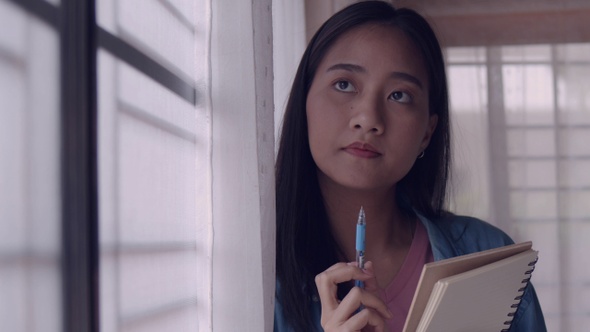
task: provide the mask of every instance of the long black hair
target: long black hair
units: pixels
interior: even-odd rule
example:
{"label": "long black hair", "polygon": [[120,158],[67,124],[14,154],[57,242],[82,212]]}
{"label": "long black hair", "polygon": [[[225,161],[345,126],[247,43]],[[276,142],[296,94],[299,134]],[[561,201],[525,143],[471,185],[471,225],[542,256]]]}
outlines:
{"label": "long black hair", "polygon": [[286,320],[298,331],[313,331],[310,305],[312,297],[317,296],[314,277],[338,261],[339,249],[329,227],[326,211],[317,178],[317,167],[311,155],[308,138],[306,107],[306,99],[317,68],[327,52],[337,39],[352,29],[367,24],[377,24],[394,27],[404,32],[414,43],[420,51],[428,72],[429,92],[429,113],[438,115],[438,122],[424,157],[417,160],[411,170],[396,186],[398,201],[402,199],[405,206],[410,206],[431,218],[437,218],[444,213],[446,185],[450,166],[450,138],[447,85],[442,52],[436,36],[424,18],[410,9],[397,9],[384,1],[363,1],[347,7],[335,14],[323,24],[313,37],[304,53],[296,74],[284,116],[276,167],[277,249],[277,277],[278,285],[277,300],[281,303]]}

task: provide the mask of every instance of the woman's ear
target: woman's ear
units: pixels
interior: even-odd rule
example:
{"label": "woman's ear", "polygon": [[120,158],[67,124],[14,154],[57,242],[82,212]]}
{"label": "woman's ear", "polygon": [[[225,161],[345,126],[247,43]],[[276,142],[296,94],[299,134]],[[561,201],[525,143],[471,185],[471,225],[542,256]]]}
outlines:
{"label": "woman's ear", "polygon": [[421,145],[421,149],[422,151],[426,149],[429,144],[429,143],[436,128],[438,120],[438,116],[437,114],[433,114],[429,116],[428,125],[428,126],[425,132]]}

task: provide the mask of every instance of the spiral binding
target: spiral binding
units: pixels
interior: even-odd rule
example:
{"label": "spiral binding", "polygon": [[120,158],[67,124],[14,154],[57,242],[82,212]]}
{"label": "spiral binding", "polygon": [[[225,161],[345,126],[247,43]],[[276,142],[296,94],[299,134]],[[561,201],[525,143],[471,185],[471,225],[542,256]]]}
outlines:
{"label": "spiral binding", "polygon": [[[536,259],[528,264],[531,268],[525,272],[526,278],[520,282],[525,285],[518,289],[519,295],[514,298],[516,302],[511,305],[511,309],[517,309],[523,296],[525,290],[527,286],[530,281],[532,273],[535,269],[535,266],[538,260],[537,256]],[[500,332],[508,332],[511,324],[512,324],[512,319],[505,321],[504,323],[507,327]],[[516,310],[507,314],[508,317],[515,317]]]}

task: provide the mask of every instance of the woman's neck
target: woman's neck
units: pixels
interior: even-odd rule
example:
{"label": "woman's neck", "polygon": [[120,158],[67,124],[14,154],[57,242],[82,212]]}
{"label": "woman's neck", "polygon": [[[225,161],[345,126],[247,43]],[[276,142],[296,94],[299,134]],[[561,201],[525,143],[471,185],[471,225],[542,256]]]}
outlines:
{"label": "woman's neck", "polygon": [[320,185],[327,213],[334,238],[345,256],[342,260],[351,261],[355,260],[355,240],[356,224],[359,211],[362,205],[366,216],[366,251],[373,253],[389,253],[393,251],[407,249],[411,243],[412,238],[413,226],[406,214],[403,213],[396,203],[395,188],[381,191],[364,191],[334,186]]}

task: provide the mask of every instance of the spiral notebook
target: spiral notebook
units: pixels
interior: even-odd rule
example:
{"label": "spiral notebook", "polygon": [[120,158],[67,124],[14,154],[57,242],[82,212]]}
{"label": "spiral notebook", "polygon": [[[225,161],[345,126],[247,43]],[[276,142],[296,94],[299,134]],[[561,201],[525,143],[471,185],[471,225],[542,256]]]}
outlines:
{"label": "spiral notebook", "polygon": [[404,332],[459,331],[507,331],[510,326],[512,316],[516,310],[525,287],[528,283],[537,260],[538,252],[532,249],[532,242],[525,242],[431,263],[425,265],[404,327]]}

